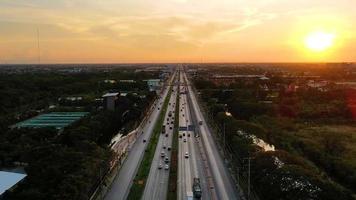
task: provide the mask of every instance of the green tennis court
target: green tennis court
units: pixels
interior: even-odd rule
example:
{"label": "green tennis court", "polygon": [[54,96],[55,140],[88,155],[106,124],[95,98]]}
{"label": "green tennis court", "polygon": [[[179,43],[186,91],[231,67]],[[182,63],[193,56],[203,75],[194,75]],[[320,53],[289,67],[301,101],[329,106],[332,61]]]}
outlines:
{"label": "green tennis court", "polygon": [[16,124],[13,126],[18,128],[25,127],[35,128],[50,127],[54,127],[58,129],[61,129],[67,126],[83,117],[88,114],[90,113],[88,112],[53,112],[51,113],[43,114]]}

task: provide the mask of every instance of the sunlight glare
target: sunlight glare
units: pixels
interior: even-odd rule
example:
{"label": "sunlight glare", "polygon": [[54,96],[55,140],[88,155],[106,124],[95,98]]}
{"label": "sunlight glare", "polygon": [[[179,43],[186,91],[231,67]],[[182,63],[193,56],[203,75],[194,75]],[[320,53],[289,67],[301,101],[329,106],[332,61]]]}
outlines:
{"label": "sunlight glare", "polygon": [[311,50],[318,52],[323,51],[331,47],[332,46],[334,41],[335,35],[331,33],[321,32],[314,32],[312,33],[311,33],[306,37],[305,42],[306,47],[310,49]]}

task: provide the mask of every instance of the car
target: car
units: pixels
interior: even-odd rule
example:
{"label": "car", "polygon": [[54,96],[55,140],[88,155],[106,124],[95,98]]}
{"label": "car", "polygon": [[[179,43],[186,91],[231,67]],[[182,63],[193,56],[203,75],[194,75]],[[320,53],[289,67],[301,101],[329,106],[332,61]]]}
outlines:
{"label": "car", "polygon": [[162,158],[165,157],[165,152],[163,151],[162,150],[161,155]]}
{"label": "car", "polygon": [[168,137],[168,134],[164,135],[167,137]]}
{"label": "car", "polygon": [[172,122],[171,120],[171,124],[174,124],[173,120]]}
{"label": "car", "polygon": [[165,163],[169,163],[169,159],[167,155],[164,160]]}
{"label": "car", "polygon": [[190,133],[188,133],[187,136],[190,137]]}
{"label": "car", "polygon": [[166,147],[167,146],[163,145],[163,149],[166,149]]}
{"label": "car", "polygon": [[160,110],[159,106],[158,109],[159,110]]}
{"label": "car", "polygon": [[185,154],[185,158],[189,158],[189,155],[187,151]]}
{"label": "car", "polygon": [[186,142],[187,141],[185,137],[183,141]]}
{"label": "car", "polygon": [[167,150],[170,151],[171,149],[171,147],[168,147]]}
{"label": "car", "polygon": [[170,130],[174,129],[172,128],[174,127],[170,127]]}
{"label": "car", "polygon": [[158,169],[162,169],[162,164],[159,164],[158,167]]}
{"label": "car", "polygon": [[179,138],[182,138],[182,135],[180,133]]}
{"label": "car", "polygon": [[143,143],[147,142],[146,141],[146,139],[143,139]]}
{"label": "car", "polygon": [[183,133],[183,136],[185,136],[185,133]]}
{"label": "car", "polygon": [[151,123],[151,121],[148,122]]}
{"label": "car", "polygon": [[169,165],[167,163],[165,166],[165,170],[168,170],[169,169]]}
{"label": "car", "polygon": [[168,120],[166,124],[169,125],[169,124]]}

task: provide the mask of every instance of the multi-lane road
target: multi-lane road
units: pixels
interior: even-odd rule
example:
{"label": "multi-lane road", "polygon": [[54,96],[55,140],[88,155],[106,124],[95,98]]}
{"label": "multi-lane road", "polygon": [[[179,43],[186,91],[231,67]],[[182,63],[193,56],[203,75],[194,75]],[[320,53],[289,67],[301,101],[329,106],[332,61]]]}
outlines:
{"label": "multi-lane road", "polygon": [[[177,193],[177,198],[180,200],[193,199],[193,178],[199,178],[201,191],[201,199],[208,200],[234,200],[240,198],[234,183],[221,155],[217,147],[199,106],[196,95],[184,70],[182,67],[175,71],[168,82],[172,87],[166,87],[152,109],[153,111],[148,118],[147,123],[138,129],[142,133],[132,147],[125,161],[105,198],[107,200],[121,200],[126,199],[133,181],[143,157],[146,146],[149,141],[153,131],[154,126],[162,109],[164,101],[168,94],[168,90],[172,89],[168,107],[164,117],[163,127],[165,132],[160,134],[143,194],[141,199],[146,200],[163,200],[167,198],[168,186],[170,167],[171,151],[167,148],[171,148],[173,137],[175,111],[179,113],[178,162]],[[176,98],[179,94],[179,110],[176,111]]]}
{"label": "multi-lane road", "polygon": [[[135,176],[137,174],[138,168],[143,158],[144,152],[152,134],[154,126],[162,109],[158,109],[163,103],[168,94],[169,87],[170,86],[166,86],[160,96],[155,102],[151,110],[153,110],[148,118],[147,123],[143,124],[144,125],[137,130],[142,133],[137,139],[137,140],[131,147],[127,157],[119,171],[111,186],[111,188],[105,196],[105,200],[123,200],[127,198]],[[168,85],[172,83],[176,74],[175,72],[168,82]],[[146,142],[142,141],[146,140]]]}
{"label": "multi-lane road", "polygon": [[[174,126],[174,118],[176,106],[177,86],[174,85],[172,88],[172,92],[167,109],[164,119],[164,123],[162,129],[165,131],[161,133],[156,148],[154,157],[151,166],[148,178],[146,184],[142,199],[145,200],[155,200],[166,199],[168,188],[168,182],[170,169],[171,153],[171,148],[173,136]],[[168,161],[164,161],[167,157]]]}
{"label": "multi-lane road", "polygon": [[186,73],[184,73],[184,79],[187,84],[188,93],[191,104],[192,109],[197,122],[201,121],[202,125],[196,124],[196,131],[198,131],[201,138],[202,145],[205,152],[206,158],[208,162],[208,172],[212,179],[212,184],[211,182],[209,186],[215,191],[211,191],[214,193],[213,199],[227,199],[231,200],[236,199],[240,199],[235,185],[230,174],[218,149],[209,128],[208,127],[200,108],[198,104],[197,98],[191,86],[191,84],[187,77]]}

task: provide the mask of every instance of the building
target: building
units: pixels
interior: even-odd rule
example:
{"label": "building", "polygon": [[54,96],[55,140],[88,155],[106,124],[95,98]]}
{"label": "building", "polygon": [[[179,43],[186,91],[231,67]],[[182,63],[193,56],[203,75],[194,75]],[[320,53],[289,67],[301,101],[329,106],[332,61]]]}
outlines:
{"label": "building", "polygon": [[144,81],[148,82],[147,83],[149,90],[150,91],[156,91],[160,89],[161,87],[161,80],[159,79],[149,79]]}
{"label": "building", "polygon": [[104,100],[103,103],[104,103],[103,106],[104,104],[104,109],[109,110],[115,110],[116,106],[117,108],[118,101],[120,94],[121,93],[107,93],[102,96]]}
{"label": "building", "polygon": [[10,191],[14,189],[19,182],[23,180],[26,176],[26,174],[17,173],[2,171],[0,171],[0,200],[2,196],[8,189]]}
{"label": "building", "polygon": [[120,83],[136,83],[136,81],[134,80],[119,80]]}

